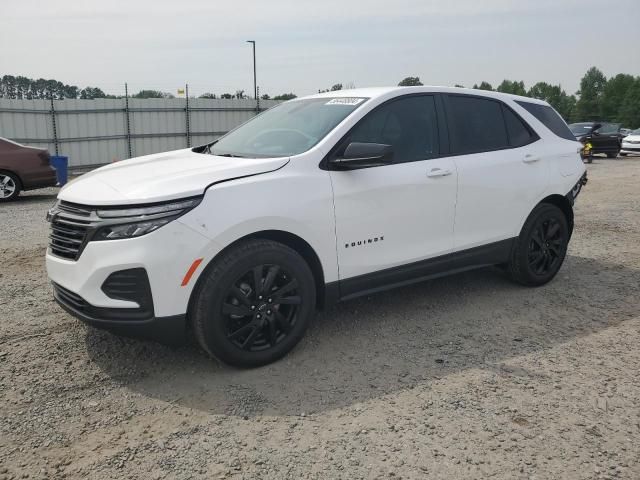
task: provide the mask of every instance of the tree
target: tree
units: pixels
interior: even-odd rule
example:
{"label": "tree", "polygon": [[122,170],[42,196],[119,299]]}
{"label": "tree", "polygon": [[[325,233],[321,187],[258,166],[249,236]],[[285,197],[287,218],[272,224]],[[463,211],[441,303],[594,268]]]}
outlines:
{"label": "tree", "polygon": [[627,90],[618,114],[618,121],[622,122],[624,126],[632,128],[640,128],[640,77],[636,77],[634,80],[633,85]]}
{"label": "tree", "polygon": [[234,95],[227,93],[223,93],[225,94],[221,94],[220,97],[222,99],[233,99],[234,97]]}
{"label": "tree", "polygon": [[591,67],[582,78],[580,83],[579,98],[576,105],[576,112],[579,119],[583,121],[600,120],[602,116],[601,105],[602,98],[607,81],[606,77],[600,70],[595,67]]}
{"label": "tree", "polygon": [[512,94],[517,95],[526,96],[527,94],[523,80],[519,82],[517,81],[511,81],[506,79],[497,87],[496,91],[504,93]]}
{"label": "tree", "polygon": [[420,78],[416,76],[417,77],[407,77],[402,80],[398,83],[398,86],[422,86],[423,84],[420,80]]}
{"label": "tree", "polygon": [[263,94],[260,98],[263,100],[269,100],[270,98],[271,97],[267,94]]}
{"label": "tree", "polygon": [[235,97],[235,98],[240,99],[242,99],[247,98],[244,93],[244,90],[236,90]]}
{"label": "tree", "polygon": [[152,90],[142,90],[132,96],[132,98],[146,99],[155,98],[174,98],[174,96],[170,93],[160,91]]}
{"label": "tree", "polygon": [[617,122],[621,122],[620,114],[627,93],[634,85],[635,79],[632,75],[624,74],[618,74],[607,81],[604,87],[601,100],[601,115],[603,120]]}
{"label": "tree", "polygon": [[90,99],[103,98],[107,98],[107,96],[100,88],[94,87],[86,87],[79,92],[79,99]]}
{"label": "tree", "polygon": [[332,91],[338,91],[343,89],[343,85],[340,83],[336,84],[329,88],[331,89],[319,90],[318,89],[318,93],[324,93]]}
{"label": "tree", "polygon": [[489,91],[493,91],[493,88],[491,84],[485,81],[483,81],[479,84],[481,85],[474,84],[473,89],[476,89]]}
{"label": "tree", "polygon": [[273,96],[273,100],[278,100],[283,101],[290,100],[298,97],[296,95],[292,93],[285,93],[274,97]]}
{"label": "tree", "polygon": [[574,109],[576,101],[575,97],[567,95],[560,85],[552,85],[545,82],[538,82],[529,89],[527,96],[543,100],[553,106],[564,119],[569,122],[574,120]]}
{"label": "tree", "polygon": [[214,93],[212,93],[206,92],[208,93],[203,93],[203,94],[199,96],[199,98],[212,99],[216,99],[217,97],[218,96]]}
{"label": "tree", "polygon": [[464,85],[458,84],[453,85],[457,88],[465,88]]}

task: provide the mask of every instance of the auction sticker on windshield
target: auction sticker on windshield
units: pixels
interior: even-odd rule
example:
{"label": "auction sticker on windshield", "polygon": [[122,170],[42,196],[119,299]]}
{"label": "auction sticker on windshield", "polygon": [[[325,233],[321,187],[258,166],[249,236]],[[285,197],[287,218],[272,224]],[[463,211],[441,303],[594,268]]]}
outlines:
{"label": "auction sticker on windshield", "polygon": [[342,98],[334,98],[327,102],[325,105],[348,105],[353,106],[357,105],[365,100],[364,98],[346,97]]}

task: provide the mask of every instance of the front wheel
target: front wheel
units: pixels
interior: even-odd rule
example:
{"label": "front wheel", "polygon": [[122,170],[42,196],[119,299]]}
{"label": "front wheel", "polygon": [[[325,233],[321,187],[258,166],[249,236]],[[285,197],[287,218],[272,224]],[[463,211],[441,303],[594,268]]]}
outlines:
{"label": "front wheel", "polygon": [[569,239],[569,233],[567,220],[563,212],[555,205],[543,203],[537,206],[532,212],[525,223],[520,234],[515,243],[507,269],[510,276],[516,282],[529,286],[540,286],[552,280],[559,270],[565,258]]}
{"label": "front wheel", "polygon": [[626,157],[628,154],[626,153],[622,153],[621,151],[620,156]]}
{"label": "front wheel", "polygon": [[606,154],[607,158],[616,158],[618,156],[618,152],[614,152],[612,153],[608,153]]}
{"label": "front wheel", "polygon": [[224,253],[208,267],[196,290],[191,313],[195,336],[202,348],[213,356],[230,365],[241,367],[255,367],[270,363],[286,355],[302,338],[314,314],[316,298],[313,274],[305,261],[297,252],[282,244],[267,240],[256,239],[243,242]]}

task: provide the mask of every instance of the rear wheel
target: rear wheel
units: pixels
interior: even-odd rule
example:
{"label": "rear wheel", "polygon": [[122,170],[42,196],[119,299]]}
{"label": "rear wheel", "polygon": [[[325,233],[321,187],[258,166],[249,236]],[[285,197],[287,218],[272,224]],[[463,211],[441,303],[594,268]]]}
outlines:
{"label": "rear wheel", "polygon": [[300,341],[308,326],[315,310],[315,287],[313,275],[305,260],[295,251],[282,244],[266,240],[251,240],[240,244],[225,253],[208,268],[195,293],[192,316],[195,335],[202,348],[225,363],[241,367],[253,367],[267,364],[284,356]]}
{"label": "rear wheel", "polygon": [[20,183],[18,178],[15,174],[8,172],[4,172],[0,171],[0,202],[12,200],[19,196],[20,190]]}
{"label": "rear wheel", "polygon": [[569,239],[569,234],[567,220],[563,212],[554,205],[545,203],[538,206],[534,209],[525,223],[513,249],[507,269],[512,279],[517,282],[529,286],[537,286],[545,284],[555,277],[565,258]]}
{"label": "rear wheel", "polygon": [[620,156],[624,156],[622,157],[629,155],[626,153],[621,152],[620,155]]}
{"label": "rear wheel", "polygon": [[607,158],[616,158],[618,156],[618,152],[615,152],[611,153],[607,153]]}

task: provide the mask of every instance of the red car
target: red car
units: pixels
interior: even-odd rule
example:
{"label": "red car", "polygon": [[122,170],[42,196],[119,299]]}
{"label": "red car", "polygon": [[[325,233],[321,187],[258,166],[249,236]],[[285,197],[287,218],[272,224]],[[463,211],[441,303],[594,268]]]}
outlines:
{"label": "red car", "polygon": [[48,150],[25,146],[4,138],[0,138],[0,202],[11,200],[17,197],[21,191],[47,187],[56,186],[56,174],[49,161],[50,157]]}

